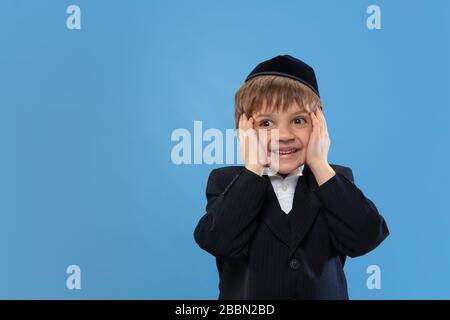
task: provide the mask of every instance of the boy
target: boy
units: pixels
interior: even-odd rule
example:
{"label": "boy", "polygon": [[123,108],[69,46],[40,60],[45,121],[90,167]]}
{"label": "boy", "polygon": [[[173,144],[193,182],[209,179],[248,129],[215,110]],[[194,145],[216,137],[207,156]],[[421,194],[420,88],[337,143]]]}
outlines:
{"label": "boy", "polygon": [[[235,119],[239,134],[239,148],[246,166],[234,166],[214,169],[209,176],[206,191],[207,203],[206,212],[199,222],[194,232],[194,238],[200,247],[215,256],[220,279],[219,288],[219,299],[348,299],[347,286],[343,268],[347,256],[354,257],[363,255],[377,247],[389,234],[387,225],[375,206],[354,183],[352,170],[348,167],[328,163],[327,158],[330,141],[321,103],[314,70],[303,62],[291,56],[284,55],[262,62],[250,74],[235,96]],[[256,138],[258,143],[250,143],[251,137]],[[277,132],[274,139],[271,132]]]}

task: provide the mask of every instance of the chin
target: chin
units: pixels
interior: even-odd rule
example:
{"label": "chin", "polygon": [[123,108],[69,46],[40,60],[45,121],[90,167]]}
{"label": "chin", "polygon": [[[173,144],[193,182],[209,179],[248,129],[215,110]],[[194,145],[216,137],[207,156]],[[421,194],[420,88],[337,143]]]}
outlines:
{"label": "chin", "polygon": [[285,163],[281,162],[279,165],[278,172],[282,174],[288,174],[292,172],[304,163],[301,161],[297,161],[295,162],[289,162]]}

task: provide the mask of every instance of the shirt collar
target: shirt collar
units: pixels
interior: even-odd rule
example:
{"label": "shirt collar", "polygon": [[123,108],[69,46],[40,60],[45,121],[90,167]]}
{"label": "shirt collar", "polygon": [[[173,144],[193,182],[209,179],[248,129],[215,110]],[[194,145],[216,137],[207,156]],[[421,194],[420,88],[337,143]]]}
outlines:
{"label": "shirt collar", "polygon": [[[277,172],[270,167],[264,167],[263,170],[263,175],[274,176],[279,176],[281,177]],[[303,176],[303,174],[304,164],[303,164],[288,175],[287,177],[292,176]]]}

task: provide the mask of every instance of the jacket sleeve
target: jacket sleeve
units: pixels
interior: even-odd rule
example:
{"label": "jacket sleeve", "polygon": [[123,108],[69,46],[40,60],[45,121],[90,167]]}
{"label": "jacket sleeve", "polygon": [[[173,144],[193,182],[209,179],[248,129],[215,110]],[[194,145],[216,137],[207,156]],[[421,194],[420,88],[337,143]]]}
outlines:
{"label": "jacket sleeve", "polygon": [[355,257],[363,255],[369,252],[375,248],[390,234],[386,223],[384,219],[379,213],[374,203],[364,196],[363,192],[354,184],[353,174],[350,168],[345,168],[345,173],[336,172],[336,175],[314,190],[314,191],[326,209],[326,216],[331,233],[331,238],[334,245],[339,252],[351,257]]}
{"label": "jacket sleeve", "polygon": [[245,256],[248,252],[248,248],[247,244],[257,227],[257,217],[262,207],[266,193],[269,181],[247,169],[245,167],[227,184],[225,181],[225,173],[219,169],[214,169],[211,173],[208,179],[206,191],[207,204],[206,207],[206,212],[199,221],[194,232],[194,238],[198,245],[203,249],[220,259],[237,258]]}

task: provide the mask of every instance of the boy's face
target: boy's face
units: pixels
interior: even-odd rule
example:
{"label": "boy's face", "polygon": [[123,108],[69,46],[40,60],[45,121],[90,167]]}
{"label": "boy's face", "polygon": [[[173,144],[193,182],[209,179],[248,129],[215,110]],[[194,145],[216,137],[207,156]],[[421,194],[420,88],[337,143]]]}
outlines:
{"label": "boy's face", "polygon": [[[312,128],[312,124],[309,114],[306,110],[302,111],[298,104],[294,104],[289,107],[287,111],[279,110],[268,111],[265,107],[253,113],[253,117],[255,121],[255,128],[262,143],[266,145],[267,155],[280,161],[277,164],[279,174],[289,174],[300,166],[306,162],[306,152]],[[271,140],[273,135],[270,131],[274,129],[278,129],[278,144],[274,143],[279,147],[271,151]],[[267,131],[262,139],[261,132]]]}

